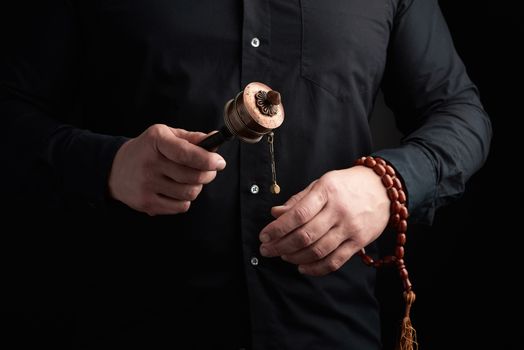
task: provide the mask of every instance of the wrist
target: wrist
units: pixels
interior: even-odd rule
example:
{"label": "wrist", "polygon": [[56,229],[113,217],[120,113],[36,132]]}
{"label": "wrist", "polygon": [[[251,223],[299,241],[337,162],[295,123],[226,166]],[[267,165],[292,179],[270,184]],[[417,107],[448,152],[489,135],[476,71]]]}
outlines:
{"label": "wrist", "polygon": [[122,144],[116,152],[114,156],[108,176],[107,188],[109,197],[113,199],[119,200],[118,190],[118,186],[120,182],[123,169],[122,163],[124,162],[126,151],[128,147],[131,140],[128,140]]}
{"label": "wrist", "polygon": [[385,229],[388,224],[390,213],[391,202],[383,185],[380,179],[371,168],[357,165],[351,168],[351,172],[357,174],[359,181],[358,185],[360,193],[367,198],[368,202],[372,205],[373,211],[377,214],[374,220],[378,220],[381,227],[382,227],[381,232]]}

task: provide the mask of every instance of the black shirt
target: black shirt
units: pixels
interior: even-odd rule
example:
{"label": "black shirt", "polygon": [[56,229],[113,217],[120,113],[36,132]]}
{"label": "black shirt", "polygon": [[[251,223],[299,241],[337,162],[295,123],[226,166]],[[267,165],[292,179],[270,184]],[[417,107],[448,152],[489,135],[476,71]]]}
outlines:
{"label": "black shirt", "polygon": [[[436,0],[338,0],[242,1],[91,0],[34,2],[22,10],[23,16],[13,23],[17,38],[11,40],[1,69],[0,107],[2,131],[3,193],[17,209],[38,208],[53,218],[52,227],[69,230],[64,264],[74,264],[74,273],[65,277],[71,284],[72,305],[77,315],[77,342],[176,344],[187,338],[192,347],[274,349],[380,349],[378,306],[373,293],[375,273],[354,257],[338,271],[322,278],[306,277],[281,259],[259,257],[259,232],[271,219],[270,210],[328,171],[350,167],[356,158],[373,152],[368,122],[377,92],[381,87],[404,135],[401,147],[374,152],[393,164],[406,185],[412,219],[430,223],[437,207],[462,194],[466,180],[483,162],[488,152],[491,129],[477,92],[455,50]],[[207,133],[222,126],[223,105],[252,80],[265,83],[282,93],[287,118],[275,134],[277,176],[283,192],[277,196],[270,194],[271,172],[267,141],[252,145],[233,140],[218,149],[229,164],[212,183],[206,186],[187,214],[149,218],[107,198],[107,179],[114,154],[127,137],[134,137],[154,123]]]}

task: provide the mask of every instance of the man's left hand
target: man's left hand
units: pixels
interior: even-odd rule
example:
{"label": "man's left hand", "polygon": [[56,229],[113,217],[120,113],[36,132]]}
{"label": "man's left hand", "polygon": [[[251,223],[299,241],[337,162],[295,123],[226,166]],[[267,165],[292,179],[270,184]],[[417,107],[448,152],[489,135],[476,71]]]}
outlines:
{"label": "man's left hand", "polygon": [[272,207],[272,214],[276,219],[265,227],[260,234],[261,245],[260,251],[263,256],[270,257],[280,256],[283,260],[297,265],[301,273],[316,276],[324,275],[337,270],[361,249],[376,239],[386,227],[389,219],[390,201],[380,178],[372,169],[360,166],[329,172],[292,197],[284,205]]}

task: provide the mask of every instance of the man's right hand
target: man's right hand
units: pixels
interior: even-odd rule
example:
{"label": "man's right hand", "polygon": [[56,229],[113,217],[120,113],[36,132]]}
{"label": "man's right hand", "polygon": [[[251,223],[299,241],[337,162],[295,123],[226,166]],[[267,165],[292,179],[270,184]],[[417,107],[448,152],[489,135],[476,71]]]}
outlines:
{"label": "man's right hand", "polygon": [[115,156],[109,178],[109,188],[110,194],[113,198],[122,202],[134,209],[151,215],[174,214],[185,212],[189,209],[191,201],[195,200],[202,189],[203,185],[209,183],[215,178],[217,171],[224,169],[226,165],[225,160],[216,153],[210,152],[196,145],[208,135],[203,133],[171,128],[165,125],[153,125],[139,136],[124,143]]}

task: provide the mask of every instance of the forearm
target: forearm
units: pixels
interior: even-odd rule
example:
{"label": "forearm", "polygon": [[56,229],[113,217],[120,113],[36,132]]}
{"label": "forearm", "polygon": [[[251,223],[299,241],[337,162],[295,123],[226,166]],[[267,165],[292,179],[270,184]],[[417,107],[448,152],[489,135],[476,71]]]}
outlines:
{"label": "forearm", "polygon": [[0,109],[2,134],[0,152],[3,167],[4,190],[9,196],[20,198],[22,202],[34,201],[41,192],[53,197],[73,196],[76,200],[92,202],[103,200],[107,191],[107,179],[114,154],[123,142],[123,138],[100,135],[80,128],[82,124],[76,114],[79,109],[76,105],[81,100],[82,70],[81,66],[82,44],[77,21],[78,16],[69,2],[34,2],[30,10],[19,9],[9,13],[20,29],[17,33],[16,40],[8,41],[0,62]]}
{"label": "forearm", "polygon": [[451,37],[436,0],[402,0],[397,11],[396,23],[392,33],[383,85],[386,102],[395,114],[399,128],[405,135],[400,147],[374,153],[388,161],[395,167],[405,183],[408,194],[408,205],[413,219],[427,223],[431,222],[436,208],[461,195],[464,190],[466,181],[487,159],[491,137],[491,123],[481,104],[476,86],[470,81],[463,63],[455,50]]}
{"label": "forearm", "polygon": [[47,187],[58,186],[60,193],[93,203],[99,202],[105,199],[107,191],[107,180],[114,155],[125,139],[120,137],[105,136],[76,128],[51,117],[49,113],[30,101],[30,97],[24,98],[4,85],[0,89],[0,112],[4,120],[2,127],[3,135],[1,143],[2,162],[6,168],[4,176],[8,185],[5,191],[9,193],[19,195],[36,186]]}
{"label": "forearm", "polygon": [[409,210],[417,221],[430,223],[437,208],[460,196],[464,191],[467,180],[482,166],[488,155],[491,136],[491,125],[489,119],[483,110],[474,105],[460,104],[461,105],[442,106],[440,111],[435,111],[424,123],[420,128],[405,137],[400,147],[378,151],[373,154],[384,158],[393,165],[401,176],[407,189]]}

